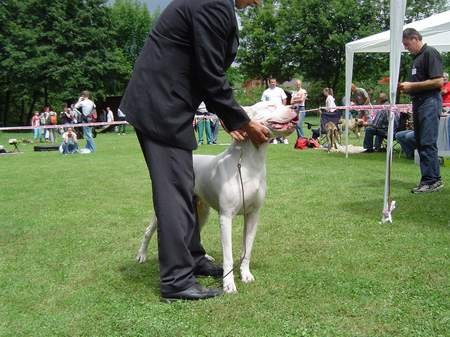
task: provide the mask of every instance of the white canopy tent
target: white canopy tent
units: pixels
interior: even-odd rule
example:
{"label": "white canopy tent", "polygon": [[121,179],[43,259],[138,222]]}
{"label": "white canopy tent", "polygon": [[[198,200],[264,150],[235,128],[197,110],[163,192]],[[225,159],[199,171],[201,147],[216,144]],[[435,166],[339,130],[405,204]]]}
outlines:
{"label": "white canopy tent", "polygon": [[[450,52],[450,11],[446,11],[421,20],[404,25],[403,29],[412,27],[418,30],[422,34],[424,42],[432,46],[441,52]],[[349,107],[350,101],[350,97],[353,69],[354,53],[367,53],[378,52],[387,53],[391,51],[390,44],[390,31],[386,31],[362,39],[347,43],[346,46],[346,72],[345,95],[345,105]],[[401,44],[394,46],[400,49],[401,52],[405,52],[403,45]],[[397,20],[403,20],[404,15],[400,16],[397,12]],[[348,132],[346,132],[346,143],[348,146]],[[393,1],[396,3],[405,1]],[[391,14],[393,13],[391,4]]]}
{"label": "white canopy tent", "polygon": [[[390,199],[390,181],[392,157],[393,128],[394,114],[399,73],[401,53],[405,51],[402,44],[402,33],[403,29],[410,27],[417,29],[422,35],[424,42],[442,52],[450,51],[450,10],[413,23],[403,26],[403,22],[406,8],[406,0],[391,0],[390,5],[390,30],[355,41],[346,44],[346,99],[345,104],[348,108],[350,104],[350,95],[352,79],[354,53],[361,52],[390,52],[390,96],[391,111],[389,119],[388,142],[384,199],[382,222],[392,222],[391,212],[395,207],[395,202]],[[346,128],[346,155],[348,158],[348,128]],[[349,117],[349,110],[347,107],[345,117],[348,122]]]}

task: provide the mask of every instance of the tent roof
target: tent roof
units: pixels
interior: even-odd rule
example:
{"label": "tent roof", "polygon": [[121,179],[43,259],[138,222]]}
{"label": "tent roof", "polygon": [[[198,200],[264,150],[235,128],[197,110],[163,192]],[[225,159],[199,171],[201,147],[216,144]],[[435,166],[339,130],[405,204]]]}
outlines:
{"label": "tent roof", "polygon": [[[422,34],[424,42],[434,47],[441,52],[446,52],[450,51],[450,11],[447,11],[431,16],[425,19],[413,22],[404,26],[404,28],[412,27],[418,30]],[[351,52],[355,53],[362,52],[390,52],[390,31],[386,31],[384,32],[369,36],[346,44],[346,49]],[[402,45],[402,51],[405,51]]]}

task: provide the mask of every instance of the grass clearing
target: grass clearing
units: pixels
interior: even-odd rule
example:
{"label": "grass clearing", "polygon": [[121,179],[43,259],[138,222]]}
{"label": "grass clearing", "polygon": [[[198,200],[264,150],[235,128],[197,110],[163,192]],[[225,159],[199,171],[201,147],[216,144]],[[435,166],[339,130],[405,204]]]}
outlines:
{"label": "grass clearing", "polygon": [[[271,145],[268,151],[268,190],[254,247],[252,269],[256,281],[248,286],[237,280],[238,294],[200,302],[167,304],[159,302],[156,241],[151,241],[149,261],[143,265],[136,264],[134,258],[146,225],[153,211],[147,169],[134,134],[101,134],[96,139],[98,151],[95,155],[61,155],[55,152],[32,152],[32,145],[20,144],[23,154],[0,158],[0,336],[265,336],[303,336],[314,337],[337,336],[447,336],[450,329],[450,167],[442,168],[443,181],[448,185],[440,192],[427,195],[413,195],[408,191],[419,180],[419,167],[407,159],[395,157],[393,176],[393,198],[397,203],[393,225],[379,225],[383,199],[385,154],[356,154],[346,160],[343,155],[311,150],[298,151],[293,149],[294,135],[288,145]],[[208,253],[222,261],[217,214],[213,213],[202,234],[202,239]],[[242,219],[236,219],[233,230],[234,257],[238,261],[242,234]],[[226,146],[202,146],[197,153],[220,153]],[[0,144],[6,145],[8,138],[19,135],[0,133]],[[201,279],[204,284],[220,286],[214,279]],[[221,133],[221,142],[229,142],[228,137]]]}

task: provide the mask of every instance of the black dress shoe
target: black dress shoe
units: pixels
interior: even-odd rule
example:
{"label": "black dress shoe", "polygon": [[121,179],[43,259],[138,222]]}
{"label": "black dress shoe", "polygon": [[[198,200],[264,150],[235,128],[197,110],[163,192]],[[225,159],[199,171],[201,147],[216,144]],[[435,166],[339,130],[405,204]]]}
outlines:
{"label": "black dress shoe", "polygon": [[178,292],[166,293],[162,293],[161,299],[166,302],[170,302],[178,300],[199,300],[206,299],[222,295],[222,291],[220,289],[212,288],[206,288],[197,283],[195,283],[190,287],[184,290]]}
{"label": "black dress shoe", "polygon": [[207,260],[205,262],[200,265],[195,267],[193,271],[194,275],[197,276],[211,276],[217,278],[219,278],[223,276],[223,268],[214,264],[211,261]]}

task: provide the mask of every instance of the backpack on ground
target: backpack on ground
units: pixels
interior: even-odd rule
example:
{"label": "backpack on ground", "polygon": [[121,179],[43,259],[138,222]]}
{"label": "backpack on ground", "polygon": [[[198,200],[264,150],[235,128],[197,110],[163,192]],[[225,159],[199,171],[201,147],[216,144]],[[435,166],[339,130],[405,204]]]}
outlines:
{"label": "backpack on ground", "polygon": [[300,150],[308,148],[309,140],[307,138],[303,137],[298,137],[294,145],[294,148]]}

